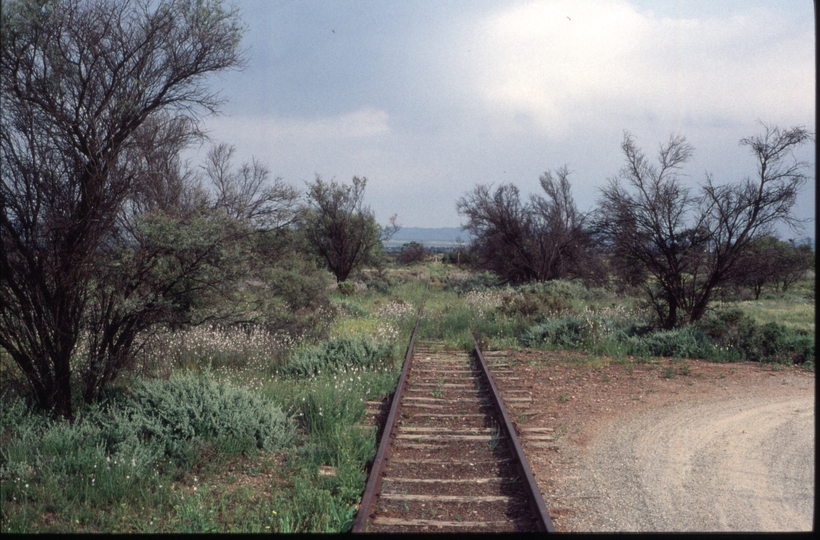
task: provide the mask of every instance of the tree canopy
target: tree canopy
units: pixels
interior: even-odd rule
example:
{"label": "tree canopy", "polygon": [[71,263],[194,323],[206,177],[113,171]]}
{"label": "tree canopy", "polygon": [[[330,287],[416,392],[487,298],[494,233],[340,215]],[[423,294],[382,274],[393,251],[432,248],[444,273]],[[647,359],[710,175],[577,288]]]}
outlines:
{"label": "tree canopy", "polygon": [[528,202],[522,202],[518,188],[512,184],[502,184],[492,192],[492,186],[479,185],[459,200],[456,206],[459,213],[469,219],[464,227],[474,238],[472,248],[478,259],[478,266],[496,273],[508,282],[519,283],[530,281],[542,281],[580,275],[578,264],[583,257],[588,237],[583,228],[585,218],[577,209],[571,194],[568,168],[562,167],[554,175],[549,171],[540,176],[540,184],[546,195],[531,195]]}
{"label": "tree canopy", "polygon": [[301,229],[309,246],[335,276],[338,283],[347,280],[352,271],[368,263],[375,261],[383,241],[389,239],[399,228],[396,224],[396,216],[392,216],[390,226],[380,227],[376,221],[373,211],[364,204],[364,192],[367,182],[366,178],[353,177],[350,185],[340,184],[333,180],[326,182],[318,175],[313,183],[308,184],[307,202],[308,206],[303,217]]}
{"label": "tree canopy", "polygon": [[[3,172],[0,193],[0,343],[23,370],[41,406],[62,417],[71,418],[71,358],[83,333],[105,329],[91,322],[123,304],[94,298],[94,291],[106,290],[106,272],[98,273],[101,258],[113,255],[128,229],[117,225],[128,209],[178,205],[188,179],[173,162],[173,150],[196,136],[198,119],[217,110],[223,100],[206,85],[209,74],[243,66],[244,58],[239,44],[244,30],[236,10],[226,9],[220,1],[167,0],[152,3],[135,0],[13,0],[2,2],[0,88],[2,102],[0,142],[0,168]],[[113,334],[97,336],[106,355],[117,354]],[[160,176],[163,181],[142,182]],[[100,312],[87,318],[92,308]],[[92,367],[103,360],[91,359]]]}
{"label": "tree canopy", "polygon": [[806,164],[795,159],[792,153],[795,148],[812,139],[813,135],[801,126],[784,129],[764,125],[764,134],[741,139],[740,143],[749,147],[757,162],[757,174],[735,183],[716,184],[709,174],[697,195],[680,181],[680,170],[693,155],[693,149],[683,136],[674,136],[659,148],[656,165],[649,160],[629,133],[625,133],[621,147],[626,161],[618,176],[601,190],[602,197],[595,221],[600,240],[611,247],[617,255],[644,268],[653,279],[644,283],[644,287],[663,327],[668,328],[697,321],[703,316],[716,289],[726,283],[739,271],[738,263],[759,238],[772,234],[775,224],[799,225],[791,213],[798,191],[807,179]]}

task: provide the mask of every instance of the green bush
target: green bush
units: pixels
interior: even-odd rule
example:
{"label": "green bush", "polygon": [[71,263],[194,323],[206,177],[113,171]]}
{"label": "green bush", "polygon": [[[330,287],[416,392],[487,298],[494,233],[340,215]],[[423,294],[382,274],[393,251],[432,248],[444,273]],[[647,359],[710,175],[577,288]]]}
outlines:
{"label": "green bush", "polygon": [[282,298],[293,311],[305,308],[313,309],[327,303],[327,281],[314,265],[304,260],[299,255],[292,255],[277,261],[277,265],[265,270],[263,278],[274,295]]}
{"label": "green bush", "polygon": [[[240,452],[257,448],[267,450],[279,449],[290,443],[296,428],[282,410],[270,402],[245,389],[215,380],[208,372],[200,375],[189,373],[172,377],[167,381],[140,381],[132,388],[129,402],[123,414],[128,420],[127,429],[144,440],[163,441],[165,454],[177,457],[184,453],[190,442],[198,440],[214,440],[225,450]],[[108,425],[114,434],[113,441],[126,442],[130,437],[117,425]]]}
{"label": "green bush", "polygon": [[813,362],[815,354],[815,343],[813,338],[804,331],[794,330],[777,323],[771,322],[757,327],[746,333],[741,338],[741,347],[745,351],[747,360],[780,362],[781,363],[796,363]]}
{"label": "green bush", "polygon": [[322,372],[333,373],[345,368],[358,367],[375,367],[390,358],[392,351],[392,347],[385,345],[378,346],[363,338],[354,338],[344,337],[324,342],[318,345],[298,350],[287,365],[281,371],[284,375],[294,377],[312,377]]}
{"label": "green bush", "polygon": [[[210,375],[198,376],[190,374],[163,381],[137,383],[131,392],[110,390],[102,397],[103,403],[79,409],[73,423],[52,420],[46,413],[29,410],[20,398],[5,403],[0,420],[3,444],[0,448],[0,500],[4,506],[3,530],[31,530],[31,524],[41,521],[30,513],[49,513],[59,518],[57,531],[81,522],[94,523],[103,530],[111,530],[110,514],[121,509],[151,506],[159,511],[177,474],[203,459],[205,448],[219,452],[239,452],[258,448],[273,449],[290,443],[295,433],[295,424],[277,407],[244,389],[217,382]],[[176,467],[165,457],[178,458]],[[14,508],[6,515],[5,507]]]}
{"label": "green bush", "polygon": [[369,290],[383,295],[387,295],[391,294],[391,287],[390,283],[385,280],[379,279],[370,279],[363,281]]}
{"label": "green bush", "polygon": [[709,358],[712,354],[713,347],[707,335],[698,328],[688,326],[679,329],[655,332],[642,336],[632,336],[627,338],[628,353],[637,356],[660,356],[684,358]]}
{"label": "green bush", "polygon": [[740,337],[740,332],[755,324],[751,318],[738,308],[732,308],[709,313],[697,322],[696,326],[704,332],[717,343],[726,344],[736,344]]}
{"label": "green bush", "polygon": [[619,354],[630,354],[643,357],[656,356],[687,358],[699,358],[720,361],[745,360],[813,364],[815,355],[815,340],[806,331],[775,323],[760,325],[737,308],[710,314],[698,323],[673,330],[659,331],[647,325],[628,321],[619,317],[610,317],[605,313],[596,313],[582,317],[571,316],[549,319],[529,328],[519,337],[523,346],[573,349],[590,348],[599,352],[617,350]]}
{"label": "green bush", "polygon": [[13,398],[4,401],[0,418],[0,437],[4,440],[25,437],[27,432],[37,437],[49,424],[47,417],[43,415],[33,413],[31,408],[23,398]]}
{"label": "green bush", "polygon": [[344,296],[350,296],[356,293],[356,286],[353,282],[349,281],[343,281],[339,282],[337,286],[340,293]]}
{"label": "green bush", "polygon": [[345,312],[354,317],[361,318],[366,317],[370,314],[368,311],[354,301],[342,301],[339,305],[343,308]]}
{"label": "green bush", "polygon": [[544,293],[556,298],[562,298],[568,300],[587,300],[597,298],[598,294],[598,289],[589,289],[580,282],[567,280],[551,280],[546,282],[533,284],[526,286],[534,292]]}
{"label": "green bush", "polygon": [[458,294],[465,294],[472,291],[484,291],[490,289],[498,288],[501,284],[500,278],[492,272],[476,272],[462,278],[452,278],[448,277],[446,280],[446,289],[456,292]]}
{"label": "green bush", "polygon": [[567,348],[572,349],[581,347],[591,339],[591,326],[582,318],[572,316],[548,320],[531,328],[520,338],[523,346],[534,347],[547,345],[558,348]]}
{"label": "green bush", "polygon": [[697,323],[697,327],[708,335],[718,350],[728,351],[730,359],[795,363],[813,362],[815,354],[815,340],[806,331],[792,328],[773,322],[760,325],[737,308],[711,313]]}
{"label": "green bush", "polygon": [[520,315],[529,318],[539,317],[543,319],[550,316],[568,311],[572,309],[571,299],[565,294],[535,289],[537,290],[520,290],[511,294],[505,294],[502,299],[502,305],[498,307],[499,312],[507,316],[513,316]]}

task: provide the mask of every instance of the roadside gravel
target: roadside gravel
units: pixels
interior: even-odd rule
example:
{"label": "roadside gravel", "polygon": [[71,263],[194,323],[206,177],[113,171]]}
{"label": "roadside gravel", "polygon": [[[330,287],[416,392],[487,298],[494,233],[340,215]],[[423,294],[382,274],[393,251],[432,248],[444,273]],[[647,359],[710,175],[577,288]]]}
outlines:
{"label": "roadside gravel", "polygon": [[717,398],[698,403],[686,402],[666,406],[612,423],[595,438],[578,461],[576,472],[578,482],[572,489],[584,504],[569,523],[573,530],[642,532],[653,531],[694,532],[731,531],[811,531],[814,495],[814,395]]}
{"label": "roadside gravel", "polygon": [[792,367],[779,371],[757,364],[713,364],[691,360],[689,368],[699,376],[663,378],[664,366],[674,365],[667,359],[644,372],[611,365],[593,369],[551,357],[546,365],[526,357],[516,369],[522,383],[532,389],[541,414],[522,425],[553,425],[560,436],[547,447],[523,443],[558,532],[771,532],[812,530],[814,509],[815,411],[814,375]]}

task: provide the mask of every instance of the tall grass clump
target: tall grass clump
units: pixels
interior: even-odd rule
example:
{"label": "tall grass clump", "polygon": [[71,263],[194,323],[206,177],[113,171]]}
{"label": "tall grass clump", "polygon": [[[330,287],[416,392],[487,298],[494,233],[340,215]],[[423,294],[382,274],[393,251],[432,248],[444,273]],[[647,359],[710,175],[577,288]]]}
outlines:
{"label": "tall grass clump", "polygon": [[288,377],[313,377],[325,373],[336,373],[345,368],[359,367],[364,368],[375,368],[385,363],[390,362],[394,347],[390,344],[375,344],[364,338],[355,338],[343,337],[323,342],[317,345],[305,347],[296,351],[291,359],[279,372]]}

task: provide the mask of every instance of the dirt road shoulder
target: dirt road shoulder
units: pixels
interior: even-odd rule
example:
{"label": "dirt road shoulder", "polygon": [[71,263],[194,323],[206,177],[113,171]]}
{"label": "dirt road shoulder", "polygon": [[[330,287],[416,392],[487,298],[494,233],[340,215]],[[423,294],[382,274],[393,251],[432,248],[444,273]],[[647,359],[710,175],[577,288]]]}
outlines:
{"label": "dirt road shoulder", "polygon": [[797,367],[775,367],[753,363],[718,364],[694,360],[655,359],[647,363],[628,360],[590,362],[586,355],[574,353],[517,352],[507,355],[513,361],[518,391],[525,390],[534,398],[528,406],[509,405],[520,429],[552,428],[552,440],[524,441],[524,446],[558,531],[593,532],[616,531],[778,531],[811,530],[814,499],[814,374]]}

